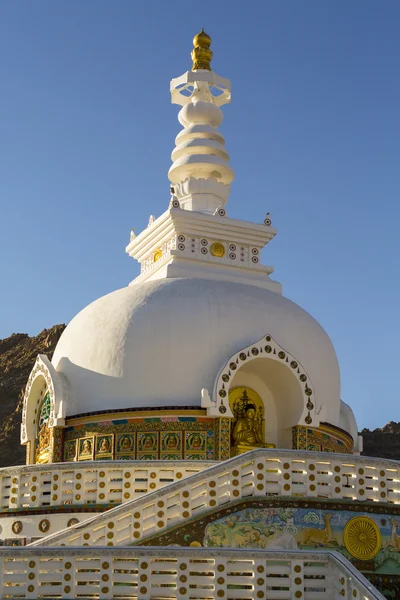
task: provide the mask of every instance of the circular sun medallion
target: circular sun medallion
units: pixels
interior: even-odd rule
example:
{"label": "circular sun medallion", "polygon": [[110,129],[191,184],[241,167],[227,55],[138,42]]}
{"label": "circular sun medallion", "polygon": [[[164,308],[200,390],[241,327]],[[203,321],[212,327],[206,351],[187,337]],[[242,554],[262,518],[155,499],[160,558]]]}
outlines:
{"label": "circular sun medallion", "polygon": [[379,529],[375,522],[370,517],[353,517],[347,524],[344,530],[344,543],[347,550],[353,557],[362,560],[369,560],[376,556],[381,547],[381,537]]}
{"label": "circular sun medallion", "polygon": [[211,254],[216,257],[223,257],[225,254],[225,248],[222,243],[216,242],[211,245],[210,250]]}

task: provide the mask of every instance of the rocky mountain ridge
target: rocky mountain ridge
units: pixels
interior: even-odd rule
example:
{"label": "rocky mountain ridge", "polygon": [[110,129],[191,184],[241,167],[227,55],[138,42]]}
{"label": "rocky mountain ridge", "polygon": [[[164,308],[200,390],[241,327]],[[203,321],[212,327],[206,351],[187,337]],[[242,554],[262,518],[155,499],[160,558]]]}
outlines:
{"label": "rocky mountain ridge", "polygon": [[[0,449],[0,467],[21,464],[25,464],[25,448],[20,445],[19,437],[23,395],[29,375],[38,354],[45,354],[51,359],[58,341],[65,328],[65,324],[58,324],[49,329],[45,329],[35,337],[31,337],[27,334],[17,333],[0,341]],[[388,458],[400,460],[400,423],[392,421],[382,428],[378,428],[372,431],[365,429],[361,432],[364,438],[364,454],[368,456]]]}

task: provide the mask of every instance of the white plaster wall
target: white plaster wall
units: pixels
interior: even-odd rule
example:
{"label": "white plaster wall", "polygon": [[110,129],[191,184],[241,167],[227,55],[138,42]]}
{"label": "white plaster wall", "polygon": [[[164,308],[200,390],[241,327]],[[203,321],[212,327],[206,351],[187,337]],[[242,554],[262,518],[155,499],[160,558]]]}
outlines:
{"label": "white plaster wall", "polygon": [[340,407],[340,416],[339,427],[350,433],[353,438],[354,442],[354,452],[362,452],[362,439],[363,438],[359,439],[357,423],[353,412],[350,406],[341,400]]}
{"label": "white plaster wall", "polygon": [[311,379],[316,400],[324,404],[322,419],[335,424],[339,423],[340,399],[340,377],[336,355],[329,338],[322,328],[312,317],[293,302],[272,291],[238,283],[201,279],[181,279],[177,278],[143,283],[118,290],[99,299],[87,307],[74,318],[61,336],[52,361],[56,368],[67,376],[76,399],[67,406],[67,415],[109,409],[157,406],[199,406],[202,387],[212,390],[216,374],[232,354],[268,333],[301,363]]}

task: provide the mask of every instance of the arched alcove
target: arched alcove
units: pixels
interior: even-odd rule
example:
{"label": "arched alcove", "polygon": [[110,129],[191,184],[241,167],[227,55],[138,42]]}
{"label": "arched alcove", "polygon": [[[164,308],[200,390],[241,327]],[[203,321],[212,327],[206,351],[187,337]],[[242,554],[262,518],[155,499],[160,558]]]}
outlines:
{"label": "arched alcove", "polygon": [[212,401],[207,405],[213,413],[233,417],[228,401],[230,388],[241,386],[248,386],[255,390],[265,401],[266,414],[268,406],[271,420],[269,434],[277,440],[276,445],[291,448],[291,427],[301,425],[317,427],[319,424],[321,407],[317,410],[315,396],[310,378],[298,360],[278,344],[269,334],[256,342],[232,355],[219,372],[215,382]]}
{"label": "arched alcove", "polygon": [[244,363],[235,373],[230,385],[230,390],[239,387],[244,387],[255,391],[262,399],[264,406],[264,439],[267,444],[272,444],[280,448],[292,448],[292,427],[300,422],[304,409],[304,400],[303,391],[294,373],[285,364],[270,360],[264,357],[259,357],[251,361]]}

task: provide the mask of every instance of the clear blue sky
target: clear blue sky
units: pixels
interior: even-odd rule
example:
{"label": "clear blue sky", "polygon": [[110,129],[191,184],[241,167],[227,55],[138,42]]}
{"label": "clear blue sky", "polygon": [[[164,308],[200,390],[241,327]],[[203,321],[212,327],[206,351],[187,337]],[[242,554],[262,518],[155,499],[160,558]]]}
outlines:
{"label": "clear blue sky", "polygon": [[269,209],[280,233],[264,252],[263,261],[275,266],[275,278],[282,282],[284,293],[315,316],[333,339],[341,366],[343,399],[353,406],[360,426],[380,427],[390,420],[400,420],[398,375],[399,297],[400,88],[400,3],[393,0],[223,1],[212,2],[107,0],[3,0],[0,5],[0,275],[0,339],[18,331],[34,335],[44,328],[70,320],[80,309],[101,295],[128,284],[138,272],[137,265],[124,252],[132,226],[139,232],[146,226],[150,214],[161,215],[169,201],[168,169],[175,136],[178,132],[177,107],[170,104],[169,80],[190,68],[191,39],[203,24],[213,39],[214,71],[233,80],[233,102],[225,108],[223,128],[236,177],[228,206],[230,216],[261,222]]}

